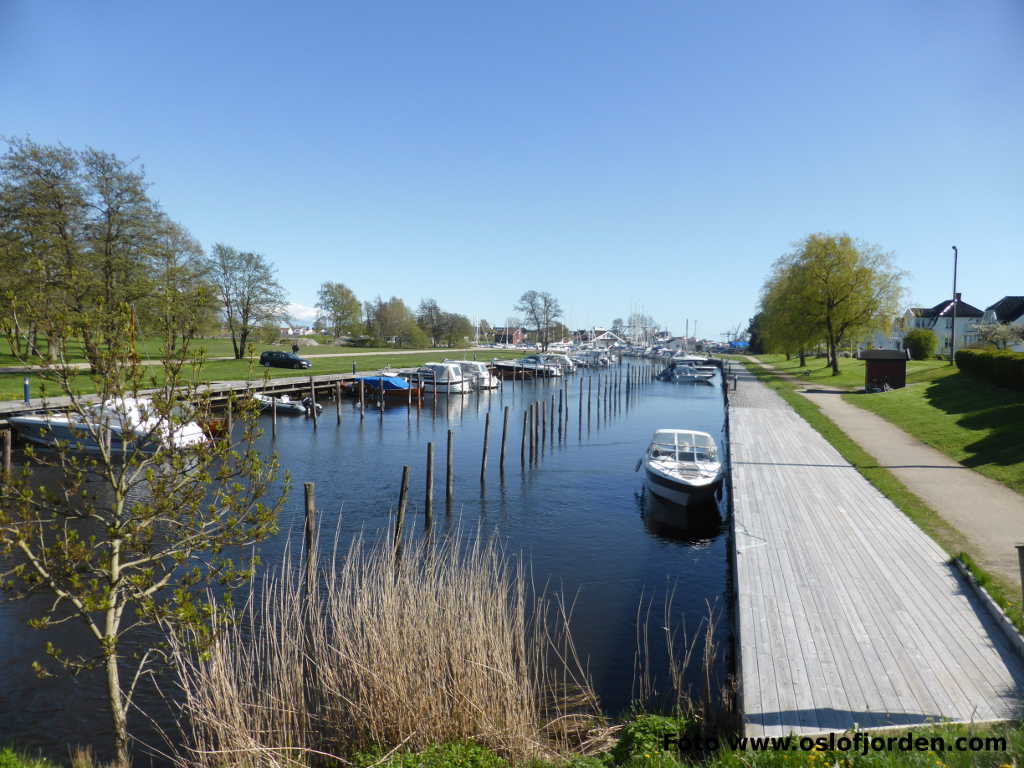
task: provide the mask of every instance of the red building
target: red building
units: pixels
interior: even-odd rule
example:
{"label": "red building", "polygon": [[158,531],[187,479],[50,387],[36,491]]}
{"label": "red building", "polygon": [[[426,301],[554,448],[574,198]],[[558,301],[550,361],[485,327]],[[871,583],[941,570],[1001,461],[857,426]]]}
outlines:
{"label": "red building", "polygon": [[522,328],[515,328],[495,327],[493,330],[495,344],[504,344],[517,345],[522,343],[524,339],[524,332]]}
{"label": "red building", "polygon": [[877,390],[882,390],[887,386],[892,389],[905,387],[906,381],[906,366],[908,355],[907,350],[875,349],[870,349],[859,352],[858,357],[865,361],[865,391],[869,392]]}

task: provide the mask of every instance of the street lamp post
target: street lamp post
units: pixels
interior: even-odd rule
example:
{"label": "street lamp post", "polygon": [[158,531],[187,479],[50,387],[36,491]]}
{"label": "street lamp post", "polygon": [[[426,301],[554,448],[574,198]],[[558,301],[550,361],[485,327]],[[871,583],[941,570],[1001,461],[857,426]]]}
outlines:
{"label": "street lamp post", "polygon": [[954,253],[953,295],[952,316],[952,323],[950,347],[950,365],[953,365],[955,361],[956,341],[955,335],[956,329],[957,291],[956,293],[957,272],[958,250],[956,246],[951,246]]}

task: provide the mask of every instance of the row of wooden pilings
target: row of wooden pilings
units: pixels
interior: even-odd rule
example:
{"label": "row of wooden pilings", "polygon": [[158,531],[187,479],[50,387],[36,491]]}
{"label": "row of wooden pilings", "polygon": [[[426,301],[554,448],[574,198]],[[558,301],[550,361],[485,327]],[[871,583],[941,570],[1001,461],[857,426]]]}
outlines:
{"label": "row of wooden pilings", "polygon": [[[520,440],[520,466],[524,469],[536,466],[550,444],[551,448],[568,440],[570,414],[567,379],[563,378],[558,394],[532,401],[524,410]],[[621,411],[643,387],[655,381],[657,369],[649,365],[637,366],[629,365],[606,378],[604,374],[587,376],[586,387],[580,379],[578,405],[578,429],[581,437],[584,419],[589,430],[593,413],[604,413],[606,417]],[[434,497],[434,443],[428,441],[426,449],[424,512],[424,526],[429,529],[433,521]],[[408,503],[411,467],[403,464],[394,534],[394,547],[400,549]],[[454,497],[454,432],[450,428],[447,432],[445,487],[446,508],[450,510]],[[510,406],[503,406],[498,460],[499,475],[504,478],[509,438]],[[489,456],[491,414],[489,410],[485,415],[479,474],[481,486],[486,484]],[[586,400],[584,404],[584,387],[586,391]]]}

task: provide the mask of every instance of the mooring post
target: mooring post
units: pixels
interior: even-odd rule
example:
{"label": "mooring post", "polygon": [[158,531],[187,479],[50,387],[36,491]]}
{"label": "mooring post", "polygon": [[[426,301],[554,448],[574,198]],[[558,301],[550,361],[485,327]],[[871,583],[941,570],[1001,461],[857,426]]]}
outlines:
{"label": "mooring post", "polygon": [[506,451],[506,445],[509,417],[509,407],[505,405],[504,410],[501,443],[499,465],[499,470],[502,475],[504,474],[504,467]]}
{"label": "mooring post", "polygon": [[426,526],[430,527],[432,520],[433,486],[433,461],[434,447],[432,442],[427,442],[426,474],[425,503],[424,509],[425,521]]}
{"label": "mooring post", "polygon": [[446,474],[446,505],[450,505],[453,499],[454,464],[453,461],[453,429],[447,429],[447,451]]}
{"label": "mooring post", "polygon": [[490,417],[490,410],[485,415],[485,421],[483,443],[480,476],[481,483],[485,482],[488,456],[489,433]]}
{"label": "mooring post", "polygon": [[558,411],[559,415],[558,420],[558,439],[560,443],[563,439],[564,405],[564,389],[559,389]]}
{"label": "mooring post", "polygon": [[226,432],[228,440],[230,441],[232,435],[233,419],[232,408],[233,396],[233,392],[229,392],[227,399],[226,422]]}
{"label": "mooring post", "polygon": [[540,412],[540,445],[541,453],[543,456],[547,442],[547,406],[546,401],[538,401],[538,404]]}
{"label": "mooring post", "polygon": [[521,455],[521,466],[525,466],[525,452],[528,427],[528,411],[524,408],[523,415],[523,426],[521,440],[520,457]]}
{"label": "mooring post", "polygon": [[359,397],[360,419],[363,420],[365,416],[365,383],[364,379],[360,378],[359,383]]}
{"label": "mooring post", "polygon": [[277,429],[277,397],[272,397],[271,411],[272,421],[272,438],[276,439]]}
{"label": "mooring post", "polygon": [[404,525],[404,518],[406,510],[408,497],[410,466],[403,466],[398,509],[396,518],[394,536],[394,548],[397,556],[400,556],[402,545],[402,536]]}
{"label": "mooring post", "polygon": [[12,447],[13,435],[11,429],[6,429],[0,432],[0,441],[2,441],[2,480],[9,483],[12,473]]}
{"label": "mooring post", "polygon": [[30,379],[27,375],[23,380],[23,398],[26,405],[30,404]]}
{"label": "mooring post", "polygon": [[342,422],[341,401],[341,383],[338,379],[335,383],[336,420],[339,426]]}
{"label": "mooring post", "polygon": [[592,376],[588,376],[587,397],[587,418],[588,428],[589,428],[591,417],[592,384],[593,378]]}
{"label": "mooring post", "polygon": [[552,393],[550,400],[550,406],[549,413],[550,417],[549,430],[549,439],[552,447],[552,449],[555,443],[555,397]]}
{"label": "mooring post", "polygon": [[314,431],[318,426],[317,408],[316,399],[315,383],[312,374],[310,377],[310,410],[313,420]]}
{"label": "mooring post", "polygon": [[315,584],[316,562],[315,542],[316,520],[315,493],[315,485],[312,481],[304,483],[305,501],[305,583],[307,596]]}
{"label": "mooring post", "polygon": [[1017,544],[1016,547],[1018,555],[1018,562],[1022,588],[1022,598],[1024,598],[1024,544]]}

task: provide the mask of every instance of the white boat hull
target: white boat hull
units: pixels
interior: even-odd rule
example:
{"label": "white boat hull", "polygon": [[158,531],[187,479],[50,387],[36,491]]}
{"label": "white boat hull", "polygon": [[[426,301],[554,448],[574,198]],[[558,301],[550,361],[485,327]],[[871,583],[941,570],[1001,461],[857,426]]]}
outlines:
{"label": "white boat hull", "polygon": [[694,485],[669,479],[664,474],[657,472],[649,467],[645,467],[645,484],[648,490],[658,497],[681,506],[704,503],[713,498],[720,482],[720,477],[707,484]]}

